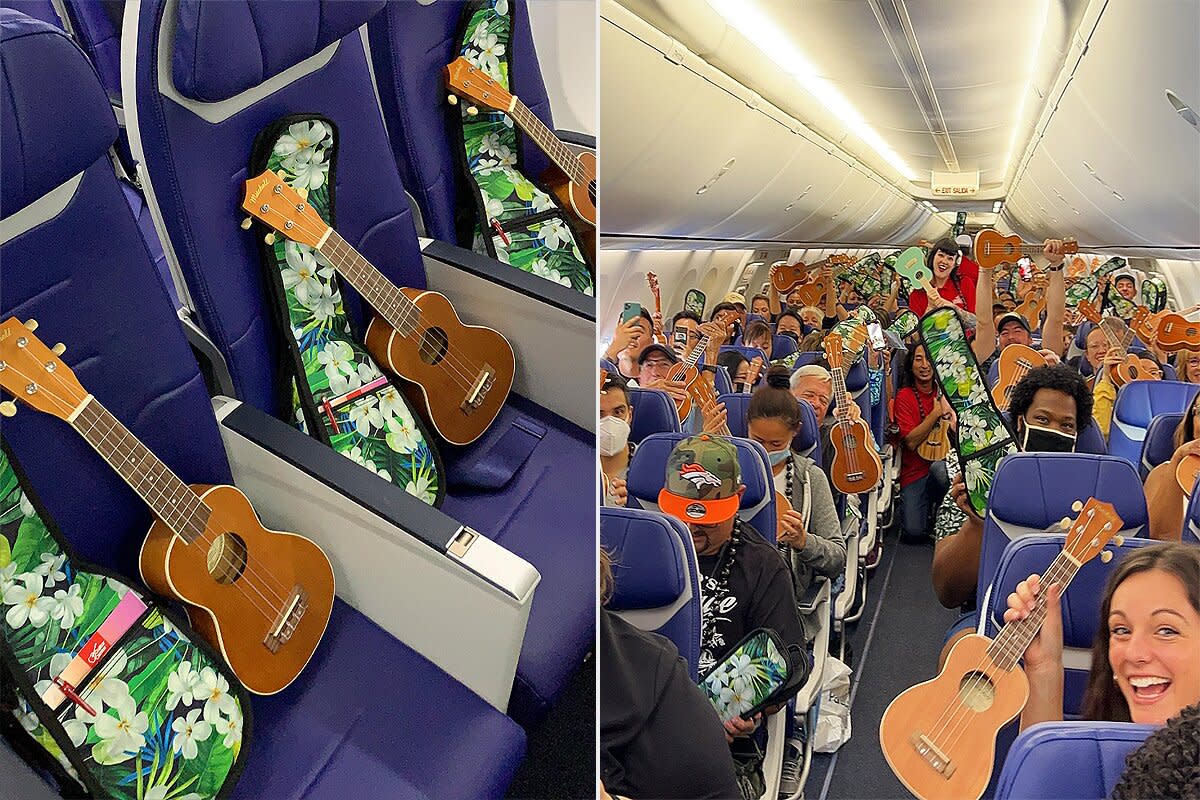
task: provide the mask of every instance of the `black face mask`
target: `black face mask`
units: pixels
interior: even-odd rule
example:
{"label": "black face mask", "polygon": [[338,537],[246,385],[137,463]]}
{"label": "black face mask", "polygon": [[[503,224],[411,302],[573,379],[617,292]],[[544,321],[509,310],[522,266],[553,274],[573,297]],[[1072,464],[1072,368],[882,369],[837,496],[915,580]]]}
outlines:
{"label": "black face mask", "polygon": [[782,331],[779,335],[787,337],[791,339],[798,344],[799,342],[799,338],[797,334],[793,331]]}
{"label": "black face mask", "polygon": [[1022,418],[1023,433],[1021,442],[1022,452],[1074,452],[1076,445],[1076,436],[1066,434],[1054,429],[1031,425]]}

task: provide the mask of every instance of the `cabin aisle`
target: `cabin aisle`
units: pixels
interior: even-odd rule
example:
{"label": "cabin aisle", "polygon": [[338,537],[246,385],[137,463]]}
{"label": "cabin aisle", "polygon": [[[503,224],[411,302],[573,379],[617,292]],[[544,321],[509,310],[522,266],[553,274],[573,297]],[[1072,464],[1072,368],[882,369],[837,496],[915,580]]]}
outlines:
{"label": "cabin aisle", "polygon": [[816,754],[803,795],[811,800],[850,798],[902,798],[910,796],[887,765],[878,743],[878,724],[887,705],[904,689],[934,676],[944,634],[959,612],[941,607],[936,598],[930,580],[933,545],[900,544],[894,531],[885,538],[883,558],[869,581],[867,608],[850,639],[854,651],[851,708],[852,736],[835,755]]}

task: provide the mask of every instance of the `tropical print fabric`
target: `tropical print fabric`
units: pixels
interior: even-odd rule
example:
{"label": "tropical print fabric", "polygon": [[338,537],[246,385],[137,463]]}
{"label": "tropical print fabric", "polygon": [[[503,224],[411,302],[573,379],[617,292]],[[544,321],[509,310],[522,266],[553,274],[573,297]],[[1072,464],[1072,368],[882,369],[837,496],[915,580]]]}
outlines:
{"label": "tropical print fabric", "polygon": [[983,516],[987,497],[999,460],[1017,449],[1010,432],[991,399],[985,380],[968,342],[961,321],[953,308],[941,308],[925,315],[920,321],[921,337],[940,385],[958,418],[958,454],[966,488],[974,509]]}
{"label": "tropical print fabric", "polygon": [[[466,165],[479,192],[484,217],[477,226],[475,249],[484,253],[483,236],[489,237],[496,258],[521,270],[572,288],[588,296],[595,294],[593,278],[573,232],[551,196],[537,188],[519,169],[517,136],[513,121],[507,114],[480,109],[474,117],[467,113],[467,103],[461,103]],[[488,74],[506,89],[510,87],[508,47],[512,35],[509,0],[487,0],[474,9],[466,26],[461,53],[468,61]],[[494,220],[503,231],[503,237],[493,226]]]}
{"label": "tropical print fabric", "polygon": [[1077,306],[1080,302],[1085,300],[1094,301],[1098,292],[1098,279],[1094,274],[1076,278],[1066,289],[1066,305],[1070,308]]}
{"label": "tropical print fabric", "polygon": [[848,281],[863,298],[868,298],[876,295],[887,294],[890,289],[890,280],[885,284],[881,272],[881,264],[885,263],[878,253],[872,253],[853,264],[838,271],[835,276],[838,281]]}
{"label": "tropical print fabric", "polygon": [[767,632],[757,631],[751,635],[707,674],[701,683],[702,688],[717,711],[722,722],[730,720],[760,704],[787,682],[789,670],[787,659]]}
{"label": "tropical print fabric", "polygon": [[[278,235],[270,247],[286,301],[290,328],[304,372],[305,387],[293,386],[293,411],[298,427],[307,429],[300,391],[311,397],[333,449],[426,503],[436,506],[442,481],[433,448],[402,394],[390,382],[332,410],[333,422],[323,408],[324,401],[337,399],[381,377],[382,373],[368,352],[354,339],[342,302],[339,279],[331,263],[318,250]],[[330,219],[328,167],[335,150],[334,129],[317,118],[290,123],[274,144],[266,167],[299,192],[323,219]]]}
{"label": "tropical print fabric", "polygon": [[[238,692],[212,660],[153,607],[78,689],[96,715],[68,702],[60,708],[59,719],[79,761],[107,797],[135,800],[198,800],[217,796],[243,748],[243,708]],[[116,579],[76,569],[22,490],[6,454],[0,450],[0,595],[4,649],[38,695],[46,690],[131,588]],[[27,701],[19,692],[15,715],[20,725],[76,779],[81,775]]]}
{"label": "tropical print fabric", "polygon": [[907,309],[903,309],[899,314],[893,323],[886,329],[896,334],[902,340],[906,338],[914,332],[917,328],[919,323],[919,319],[915,313]]}

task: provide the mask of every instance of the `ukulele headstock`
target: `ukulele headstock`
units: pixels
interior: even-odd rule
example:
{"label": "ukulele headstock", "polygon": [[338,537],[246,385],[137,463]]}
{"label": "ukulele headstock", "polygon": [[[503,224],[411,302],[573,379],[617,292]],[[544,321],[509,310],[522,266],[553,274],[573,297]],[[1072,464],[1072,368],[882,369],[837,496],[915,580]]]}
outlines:
{"label": "ukulele headstock", "polygon": [[[320,245],[329,229],[327,224],[297,191],[285,183],[279,175],[267,170],[256,177],[246,181],[242,208],[252,216],[293,241],[315,248]],[[268,243],[274,242],[270,237]]]}
{"label": "ukulele headstock", "polygon": [[446,83],[453,93],[450,97],[451,104],[457,103],[458,97],[464,97],[488,109],[507,112],[511,110],[515,98],[493,78],[465,58],[461,56],[445,67]]}
{"label": "ukulele headstock", "polygon": [[847,254],[833,254],[828,257],[828,261],[831,266],[848,266],[853,263],[853,259]]}
{"label": "ukulele headstock", "polygon": [[1084,319],[1094,324],[1099,324],[1102,318],[1099,312],[1090,300],[1085,299],[1079,302],[1077,309]]}
{"label": "ukulele headstock", "polygon": [[1152,344],[1158,336],[1158,327],[1152,313],[1147,306],[1137,306],[1128,324],[1130,329],[1145,343]]}
{"label": "ukulele headstock", "polygon": [[824,338],[823,347],[827,362],[831,369],[841,369],[843,362],[843,343],[841,335],[837,333],[831,333]]}
{"label": "ukulele headstock", "polygon": [[[1113,538],[1118,547],[1123,544],[1123,538],[1117,534],[1122,528],[1123,522],[1111,504],[1092,497],[1084,504],[1079,501],[1075,502],[1072,507],[1079,515],[1072,523],[1069,519],[1064,520],[1064,526],[1067,530],[1064,551],[1078,563],[1083,564],[1100,554]],[[1111,559],[1111,553],[1106,553],[1101,556],[1105,562]]]}
{"label": "ukulele headstock", "polygon": [[[59,357],[66,347],[60,343],[49,349],[33,332],[38,327],[35,319],[22,323],[13,316],[0,323],[0,387],[31,407],[64,420],[82,403],[87,394],[72,371]],[[0,412],[5,416],[12,416],[16,410],[15,404],[10,401],[0,404]]]}

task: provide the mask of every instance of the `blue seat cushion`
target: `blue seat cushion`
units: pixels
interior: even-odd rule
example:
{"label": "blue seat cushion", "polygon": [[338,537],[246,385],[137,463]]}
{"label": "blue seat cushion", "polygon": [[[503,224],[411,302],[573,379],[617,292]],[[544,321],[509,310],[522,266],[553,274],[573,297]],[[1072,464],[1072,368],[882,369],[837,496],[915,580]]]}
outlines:
{"label": "blue seat cushion", "polygon": [[399,797],[446,798],[502,797],[525,753],[525,735],[519,725],[339,599],[334,606],[325,637],[304,672],[283,693],[254,699],[249,764],[231,796],[235,798],[304,798]]}
{"label": "blue seat cushion", "polygon": [[1147,477],[1150,471],[1155,467],[1170,460],[1175,452],[1174,437],[1177,427],[1184,417],[1184,413],[1166,413],[1157,415],[1151,422],[1142,445],[1142,456],[1139,466],[1139,471],[1143,480]]}
{"label": "blue seat cushion", "polygon": [[1071,722],[1052,722],[1037,725],[1021,733],[1008,751],[994,796],[998,800],[1058,800],[1062,798],[1074,798],[1078,800],[1103,800],[1110,797],[1125,767],[1125,758],[1155,730],[1155,726],[1123,723]]}

